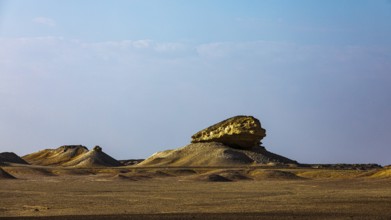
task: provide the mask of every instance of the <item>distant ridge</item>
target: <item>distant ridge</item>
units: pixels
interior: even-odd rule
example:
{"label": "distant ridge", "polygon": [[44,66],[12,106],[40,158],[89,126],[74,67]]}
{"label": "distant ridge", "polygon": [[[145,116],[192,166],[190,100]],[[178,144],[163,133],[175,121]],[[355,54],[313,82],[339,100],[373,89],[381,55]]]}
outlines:
{"label": "distant ridge", "polygon": [[101,147],[97,146],[92,150],[89,151],[87,147],[80,145],[66,145],[60,147],[56,149],[48,149],[42,150],[22,157],[31,164],[35,165],[54,166],[74,167],[83,168],[96,167],[107,166],[119,166],[122,164],[110,156],[103,152]]}

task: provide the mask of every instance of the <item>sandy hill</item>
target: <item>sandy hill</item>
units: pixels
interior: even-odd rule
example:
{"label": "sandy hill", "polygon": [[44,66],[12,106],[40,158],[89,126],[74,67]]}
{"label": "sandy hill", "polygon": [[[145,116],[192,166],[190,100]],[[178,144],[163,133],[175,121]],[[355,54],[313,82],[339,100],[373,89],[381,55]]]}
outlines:
{"label": "sandy hill", "polygon": [[82,154],[83,154],[89,151],[88,150],[85,146],[79,145],[66,145],[60,147],[56,149],[47,149],[36,152],[22,157],[22,158],[31,164],[36,165],[61,165],[77,157]]}
{"label": "sandy hill", "polygon": [[79,145],[65,145],[67,146],[62,146],[56,149],[47,149],[30,154],[22,157],[31,164],[36,165],[66,166],[67,167],[77,167],[84,168],[102,166],[119,166],[122,164],[116,160],[105,153],[101,150],[103,149],[97,146],[92,150],[89,151],[85,146]]}
{"label": "sandy hill", "polygon": [[195,143],[173,150],[168,150],[156,153],[136,166],[182,166],[186,167],[203,166],[231,166],[240,165],[263,164],[273,163],[278,164],[297,164],[297,162],[279,155],[272,153],[261,147],[251,149],[251,150],[238,149],[230,147],[218,142],[211,142],[207,143]]}
{"label": "sandy hill", "polygon": [[0,179],[14,179],[16,178],[1,168],[0,169]]}
{"label": "sandy hill", "polygon": [[123,165],[121,163],[105,153],[104,153],[100,147],[96,146],[94,149],[85,153],[80,155],[72,160],[62,164],[64,166],[71,166],[75,167],[84,168],[99,166],[119,166]]}
{"label": "sandy hill", "polygon": [[192,135],[192,143],[179,149],[157,152],[136,166],[185,166],[189,167],[204,166],[231,166],[240,165],[271,164],[297,164],[297,162],[279,155],[269,152],[262,145],[261,141],[266,135],[266,130],[262,128],[259,120],[251,116],[236,116],[222,121],[206,128]]}
{"label": "sandy hill", "polygon": [[371,177],[384,178],[391,178],[391,167],[389,166],[386,167],[382,169],[381,169],[372,175]]}
{"label": "sandy hill", "polygon": [[28,163],[16,154],[12,152],[2,152],[4,153],[0,153],[0,164],[4,164],[4,162],[11,163],[17,163],[24,164],[28,164]]}

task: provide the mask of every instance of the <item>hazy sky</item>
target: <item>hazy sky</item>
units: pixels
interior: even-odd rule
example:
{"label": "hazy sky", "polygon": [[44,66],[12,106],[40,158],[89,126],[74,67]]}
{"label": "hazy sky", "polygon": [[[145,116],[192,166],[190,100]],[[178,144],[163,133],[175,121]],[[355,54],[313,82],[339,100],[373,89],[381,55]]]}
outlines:
{"label": "hazy sky", "polygon": [[53,148],[67,144],[83,144],[90,148],[96,145],[102,146],[104,151],[118,159],[144,158],[158,151],[175,148],[189,144],[192,134],[223,119],[237,115],[252,115],[259,118],[268,135],[263,141],[267,149],[303,163],[370,163],[391,164],[391,0],[329,0],[251,1],[207,0],[181,1],[164,0],[104,1],[0,0],[0,152],[11,151],[23,155],[46,148]]}

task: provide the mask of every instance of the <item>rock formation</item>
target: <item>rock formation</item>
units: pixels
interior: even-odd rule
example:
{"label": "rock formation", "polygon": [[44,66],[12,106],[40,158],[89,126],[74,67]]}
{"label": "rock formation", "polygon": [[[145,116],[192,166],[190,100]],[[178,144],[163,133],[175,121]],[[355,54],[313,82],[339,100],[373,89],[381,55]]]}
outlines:
{"label": "rock formation", "polygon": [[12,152],[2,152],[4,153],[0,153],[0,163],[15,163],[24,164],[28,164],[28,163],[16,154]]}
{"label": "rock formation", "polygon": [[198,132],[192,136],[192,143],[184,147],[173,150],[168,150],[156,153],[142,162],[136,165],[137,166],[225,166],[267,164],[272,164],[276,165],[285,164],[297,164],[297,162],[288,158],[269,152],[265,148],[260,146],[262,138],[266,136],[265,131],[261,126],[259,120],[251,116],[236,116],[223,121]]}
{"label": "rock formation", "polygon": [[266,164],[273,164],[277,165],[282,164],[297,164],[297,162],[282,156],[270,152],[262,148],[255,148],[248,150],[233,148],[218,142],[211,142],[207,143],[194,143],[177,149],[158,152],[154,154],[142,162],[135,166],[168,166],[183,167],[206,166],[226,166]]}
{"label": "rock formation", "polygon": [[192,143],[213,142],[218,142],[234,148],[243,149],[250,149],[261,145],[261,141],[266,135],[266,130],[261,127],[259,120],[251,116],[237,116],[225,120],[211,126],[198,132],[192,136]]}
{"label": "rock formation", "polygon": [[99,146],[95,146],[93,149],[93,150],[98,152],[102,152],[102,148]]}
{"label": "rock formation", "polygon": [[85,168],[103,166],[120,166],[121,163],[110,156],[103,152],[101,147],[95,146],[90,152],[85,146],[79,145],[66,145],[60,147],[56,149],[48,149],[44,150],[24,156],[23,158],[31,164],[36,165],[64,166],[65,167],[80,167]]}
{"label": "rock formation", "polygon": [[23,156],[22,158],[31,164],[36,165],[52,165],[56,166],[57,165],[61,165],[77,157],[82,154],[83,154],[89,151],[88,150],[85,146],[79,145],[66,145],[59,147],[56,149],[47,149],[43,150]]}
{"label": "rock formation", "polygon": [[122,164],[121,163],[110,156],[103,152],[101,147],[97,146],[96,145],[93,149],[81,155],[74,159],[62,164],[62,166],[66,166],[68,167],[70,166],[79,168],[100,167],[104,166],[105,167],[121,166]]}

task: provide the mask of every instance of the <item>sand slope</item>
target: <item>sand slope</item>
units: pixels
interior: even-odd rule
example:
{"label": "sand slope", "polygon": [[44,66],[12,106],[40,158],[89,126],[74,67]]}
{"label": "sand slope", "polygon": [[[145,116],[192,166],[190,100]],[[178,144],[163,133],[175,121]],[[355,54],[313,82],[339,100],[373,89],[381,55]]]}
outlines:
{"label": "sand slope", "polygon": [[158,152],[137,165],[135,166],[181,166],[185,167],[198,166],[222,166],[245,165],[257,164],[278,163],[286,164],[291,163],[296,164],[297,162],[273,153],[269,152],[263,148],[261,148],[250,150],[244,150],[232,148],[217,142],[211,142],[209,143],[196,143],[190,144],[184,147],[173,150],[167,150],[162,152]]}
{"label": "sand slope", "polygon": [[378,178],[391,178],[391,167],[387,167],[385,168],[384,168],[374,173],[371,177]]}
{"label": "sand slope", "polygon": [[16,178],[1,168],[0,169],[0,179],[14,179]]}
{"label": "sand slope", "polygon": [[88,150],[85,146],[79,145],[68,145],[66,146],[62,146],[56,149],[47,149],[23,156],[22,158],[31,164],[36,165],[61,165],[71,160],[84,153],[88,152]]}
{"label": "sand slope", "polygon": [[56,149],[47,149],[24,156],[23,158],[31,164],[36,165],[43,165],[71,167],[86,168],[100,166],[120,166],[121,163],[100,150],[102,149],[99,147],[89,151],[85,146],[79,145],[70,145],[66,146],[62,146]]}
{"label": "sand slope", "polygon": [[69,161],[62,164],[64,166],[69,166],[81,168],[86,168],[100,166],[121,166],[121,163],[105,153],[101,151],[91,150],[76,157]]}

